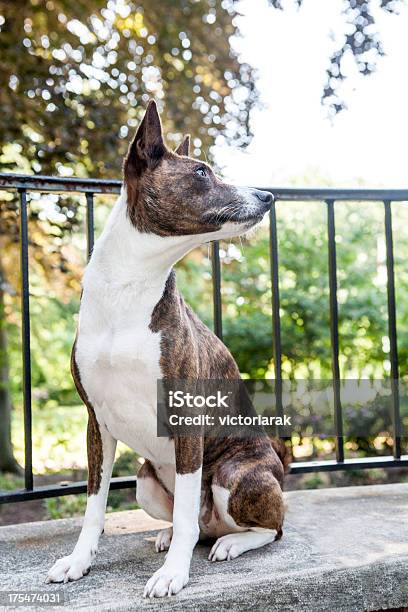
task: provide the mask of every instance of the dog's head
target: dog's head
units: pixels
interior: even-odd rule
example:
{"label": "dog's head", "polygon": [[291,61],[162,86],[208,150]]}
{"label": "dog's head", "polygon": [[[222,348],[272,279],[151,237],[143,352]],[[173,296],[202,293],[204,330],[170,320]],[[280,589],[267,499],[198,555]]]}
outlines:
{"label": "dog's head", "polygon": [[234,187],[224,182],[216,176],[209,165],[189,157],[189,135],[174,152],[170,151],[164,143],[160,119],[155,102],[151,101],[148,106],[144,117],[130,146],[124,162],[124,176],[128,200],[128,215],[133,225],[141,232],[153,233],[162,236],[179,236],[213,234],[213,239],[235,236],[243,233],[258,223],[269,209],[272,201],[272,195],[268,192],[252,189]]}

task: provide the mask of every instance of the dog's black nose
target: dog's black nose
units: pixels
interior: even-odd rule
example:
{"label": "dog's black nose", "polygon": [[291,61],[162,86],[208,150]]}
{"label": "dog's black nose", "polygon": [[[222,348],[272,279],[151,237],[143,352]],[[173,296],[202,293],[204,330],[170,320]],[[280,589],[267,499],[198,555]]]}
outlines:
{"label": "dog's black nose", "polygon": [[273,200],[273,196],[270,192],[258,190],[254,190],[254,195],[262,202],[266,204],[271,204]]}

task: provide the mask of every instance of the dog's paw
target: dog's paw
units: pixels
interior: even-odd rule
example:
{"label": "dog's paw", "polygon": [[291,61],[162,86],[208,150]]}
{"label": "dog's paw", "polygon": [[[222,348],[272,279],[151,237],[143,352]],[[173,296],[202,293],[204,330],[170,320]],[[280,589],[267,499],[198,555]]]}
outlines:
{"label": "dog's paw", "polygon": [[65,583],[78,580],[89,573],[90,566],[92,560],[91,555],[83,557],[75,556],[72,554],[68,556],[60,558],[52,567],[49,571],[45,583]]}
{"label": "dog's paw", "polygon": [[247,549],[242,544],[241,534],[229,534],[219,538],[213,546],[208,557],[211,562],[220,561],[231,560],[237,557]]}
{"label": "dog's paw", "polygon": [[169,549],[173,533],[172,527],[170,527],[160,531],[156,536],[155,545],[156,552],[160,552],[165,551]]}
{"label": "dog's paw", "polygon": [[165,563],[148,581],[145,587],[143,596],[151,598],[169,596],[177,594],[188,582],[189,578],[189,569],[173,567]]}

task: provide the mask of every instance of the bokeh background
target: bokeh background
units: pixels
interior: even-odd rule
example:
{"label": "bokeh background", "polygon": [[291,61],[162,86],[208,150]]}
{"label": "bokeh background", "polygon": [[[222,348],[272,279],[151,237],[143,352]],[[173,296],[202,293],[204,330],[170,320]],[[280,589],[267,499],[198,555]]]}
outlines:
{"label": "bokeh background", "polygon": [[[329,186],[406,187],[408,81],[406,66],[408,55],[408,4],[403,0],[140,0],[46,0],[0,1],[0,171],[82,177],[120,178],[122,159],[149,97],[158,100],[169,146],[175,147],[186,132],[192,134],[193,156],[211,161],[222,175],[239,184],[259,186]],[[30,196],[30,288],[31,300],[34,468],[36,484],[86,478],[86,413],[74,389],[69,370],[69,355],[75,332],[82,274],[85,263],[84,200],[76,197],[34,194]],[[390,371],[387,314],[385,249],[382,204],[351,203],[336,206],[338,261],[341,375],[350,378],[388,378]],[[328,295],[326,221],[324,204],[278,203],[283,361],[284,378],[323,379],[331,376]],[[221,244],[224,336],[245,378],[274,378],[267,223],[249,240]],[[20,291],[17,201],[13,193],[0,192],[0,488],[14,488],[22,485],[23,442]],[[403,378],[408,369],[408,215],[406,203],[393,204],[400,366]],[[211,277],[208,247],[194,251],[177,266],[178,281],[185,297],[207,324],[212,325]],[[84,496],[71,497],[0,507],[0,523],[82,513]],[[383,481],[406,476],[402,473],[371,470],[356,473],[293,477],[288,486],[309,487]],[[379,432],[368,418],[366,437],[346,440],[348,456],[390,453],[390,432]],[[294,458],[333,457],[333,440],[293,439]],[[139,458],[121,446],[114,475],[135,473]],[[99,233],[112,206],[112,198],[96,197],[96,228]],[[135,506],[127,491],[110,495],[111,509]]]}

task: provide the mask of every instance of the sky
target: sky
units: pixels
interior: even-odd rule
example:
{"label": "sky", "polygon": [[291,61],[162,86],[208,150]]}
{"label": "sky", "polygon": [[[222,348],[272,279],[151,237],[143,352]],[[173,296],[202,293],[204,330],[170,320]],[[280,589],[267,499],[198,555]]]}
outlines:
{"label": "sky", "polygon": [[352,59],[348,58],[342,68],[348,74],[343,93],[349,108],[330,120],[320,100],[326,77],[325,72],[331,52],[341,45],[346,25],[341,14],[342,0],[306,0],[299,11],[287,1],[285,11],[278,11],[268,6],[267,0],[240,0],[238,9],[242,15],[237,20],[243,38],[234,41],[234,45],[244,59],[258,70],[257,86],[260,93],[261,107],[252,111],[251,122],[254,138],[245,152],[225,145],[215,147],[215,157],[225,176],[237,183],[261,186],[283,186],[296,184],[408,188],[408,35],[408,5],[402,8],[398,16],[388,14],[378,9],[375,14],[386,56],[378,59],[376,72],[367,78],[358,74]]}

